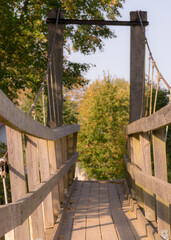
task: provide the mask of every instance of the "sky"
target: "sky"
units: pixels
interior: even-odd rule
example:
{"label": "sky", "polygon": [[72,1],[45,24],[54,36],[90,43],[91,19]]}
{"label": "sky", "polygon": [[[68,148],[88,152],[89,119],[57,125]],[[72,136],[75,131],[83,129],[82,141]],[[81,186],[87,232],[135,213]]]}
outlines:
{"label": "sky", "polygon": [[[160,71],[166,80],[171,85],[171,21],[171,0],[126,0],[120,12],[122,17],[117,20],[130,21],[130,11],[135,11],[139,10],[143,11],[147,11],[147,16],[149,24],[146,28],[146,34],[154,59],[156,62]],[[104,44],[105,44],[103,52],[98,51],[94,54],[90,55],[85,55],[78,53],[74,53],[68,58],[71,60],[76,62],[85,63],[91,63],[96,65],[96,67],[91,68],[85,76],[88,79],[92,81],[98,79],[98,78],[102,79],[105,71],[106,75],[108,72],[112,76],[120,78],[124,78],[129,82],[130,70],[130,27],[116,26],[109,27],[114,30],[117,38],[110,39],[104,40]],[[146,50],[146,56],[148,60],[148,53]],[[146,72],[148,71],[148,67],[146,67]]]}

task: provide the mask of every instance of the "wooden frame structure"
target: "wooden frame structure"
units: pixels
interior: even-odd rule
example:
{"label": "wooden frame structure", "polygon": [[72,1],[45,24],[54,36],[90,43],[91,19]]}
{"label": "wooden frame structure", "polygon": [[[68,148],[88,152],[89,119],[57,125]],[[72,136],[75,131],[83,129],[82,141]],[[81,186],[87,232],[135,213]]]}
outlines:
{"label": "wooden frame structure", "polygon": [[[78,153],[76,151],[77,133],[80,129],[80,125],[73,125],[61,127],[54,129],[46,127],[34,120],[29,116],[25,114],[14,105],[1,90],[0,93],[0,99],[1,103],[0,110],[0,121],[7,125],[7,139],[8,157],[10,168],[10,176],[12,203],[0,206],[0,217],[1,221],[0,228],[0,236],[2,236],[12,230],[13,230],[12,239],[38,239],[44,239],[45,230],[54,226],[55,220],[59,211],[60,203],[64,201],[65,196],[64,196],[70,182],[71,183],[74,175],[72,166],[73,166],[78,157]],[[24,168],[27,167],[27,180]],[[25,143],[23,148],[23,138]]]}
{"label": "wooden frame structure", "polygon": [[[125,157],[125,162],[127,173],[127,178],[132,194],[135,198],[140,206],[144,209],[146,218],[152,222],[156,221],[159,235],[165,239],[170,239],[170,212],[169,207],[171,204],[171,185],[167,179],[167,171],[166,148],[166,134],[165,127],[171,124],[171,103],[150,116],[145,118],[142,118],[128,125],[126,129],[127,141],[127,154]],[[152,167],[154,164],[154,169]]]}

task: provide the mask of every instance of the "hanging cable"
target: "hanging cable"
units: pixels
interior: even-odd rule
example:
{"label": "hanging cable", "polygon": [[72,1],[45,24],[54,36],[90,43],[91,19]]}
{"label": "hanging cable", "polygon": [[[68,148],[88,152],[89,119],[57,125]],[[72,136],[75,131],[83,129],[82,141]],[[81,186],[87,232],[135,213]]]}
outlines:
{"label": "hanging cable", "polygon": [[149,54],[151,58],[154,63],[154,67],[156,68],[157,73],[163,81],[169,90],[171,89],[170,85],[168,83],[164,78],[159,70],[159,68],[157,66],[155,61],[154,60],[149,44],[147,38],[146,39],[145,29],[143,25],[142,19],[141,16],[141,11],[138,11],[138,15],[140,22],[141,26],[145,41],[146,44],[149,52]]}
{"label": "hanging cable", "polygon": [[149,115],[153,114],[152,113],[152,104],[153,90],[153,85],[154,71],[154,61],[152,61],[152,72],[151,85],[150,98],[150,106]]}
{"label": "hanging cable", "polygon": [[149,108],[148,110],[149,106],[148,107],[149,103],[149,94],[150,80],[150,75],[151,61],[151,57],[149,57],[148,73],[147,78],[147,98],[146,105],[146,109],[145,118],[146,116],[147,118],[148,112]]}
{"label": "hanging cable", "polygon": [[54,44],[56,40],[56,31],[58,26],[60,11],[60,9],[58,9],[57,16],[56,25],[55,29],[54,34],[52,45],[50,56],[49,56],[47,68],[44,76],[43,81],[41,84],[41,86],[37,95],[32,106],[28,115],[31,115],[32,112],[35,107],[35,106],[40,95],[43,88],[49,72],[50,66],[52,59],[53,52],[54,46]]}
{"label": "hanging cable", "polygon": [[153,113],[155,113],[156,109],[157,98],[159,86],[160,79],[160,75],[159,77],[158,75],[157,82],[156,90],[154,104]]}

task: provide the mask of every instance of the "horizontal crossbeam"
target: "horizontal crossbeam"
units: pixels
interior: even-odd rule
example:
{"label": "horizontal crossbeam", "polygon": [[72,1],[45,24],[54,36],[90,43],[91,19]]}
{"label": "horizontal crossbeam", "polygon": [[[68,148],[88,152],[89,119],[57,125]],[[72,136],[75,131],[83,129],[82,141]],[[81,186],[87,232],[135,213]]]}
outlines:
{"label": "horizontal crossbeam", "polygon": [[[86,20],[70,19],[59,19],[59,23],[62,24],[68,24],[85,25],[100,25],[117,26],[139,26],[141,25],[139,21],[120,21],[104,20]],[[45,21],[48,23],[54,23],[55,25],[56,21],[56,18],[50,18],[49,20],[49,18]],[[146,20],[144,23],[143,21],[143,26],[147,26],[149,24]]]}

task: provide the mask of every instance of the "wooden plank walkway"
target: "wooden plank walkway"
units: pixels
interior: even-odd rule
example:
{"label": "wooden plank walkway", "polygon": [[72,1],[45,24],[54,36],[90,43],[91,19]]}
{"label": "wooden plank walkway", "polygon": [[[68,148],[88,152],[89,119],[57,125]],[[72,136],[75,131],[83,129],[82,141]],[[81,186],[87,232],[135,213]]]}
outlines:
{"label": "wooden plank walkway", "polygon": [[145,229],[141,228],[135,213],[132,212],[127,200],[124,197],[123,184],[120,184],[103,182],[85,181],[86,182],[78,181],[76,185],[75,189],[71,197],[70,202],[66,210],[63,220],[62,226],[58,237],[53,239],[64,240],[119,240],[117,239],[128,240],[139,239],[144,240],[148,239],[146,233]]}

